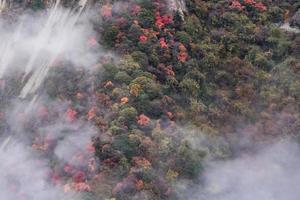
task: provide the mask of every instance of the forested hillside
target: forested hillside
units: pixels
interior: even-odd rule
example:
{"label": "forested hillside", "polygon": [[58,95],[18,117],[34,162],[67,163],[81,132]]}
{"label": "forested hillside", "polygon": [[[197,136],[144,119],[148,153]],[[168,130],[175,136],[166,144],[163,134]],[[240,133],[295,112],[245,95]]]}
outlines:
{"label": "forested hillside", "polygon": [[[296,0],[151,0],[123,0],[63,1],[58,6],[64,7],[61,16],[52,1],[33,0],[17,2],[0,3],[0,19],[18,22],[18,16],[25,14],[31,16],[29,20],[42,19],[44,11],[54,9],[52,19],[41,24],[51,28],[43,30],[41,38],[33,36],[40,25],[33,25],[34,29],[12,38],[18,43],[0,47],[0,112],[1,134],[3,138],[13,137],[30,147],[36,157],[46,159],[48,182],[66,193],[78,192],[87,200],[147,200],[170,199],[174,200],[193,199],[222,200],[222,191],[214,189],[203,191],[215,162],[229,162],[242,156],[251,157],[262,149],[276,144],[280,141],[291,141],[298,145],[300,124],[300,2]],[[295,200],[300,194],[291,192],[294,196],[285,196],[289,190],[283,190],[277,197],[269,198],[253,194],[252,199]],[[22,200],[35,200],[34,193],[15,189]],[[0,37],[11,38],[8,26],[1,22]],[[284,171],[291,162],[284,160],[275,163]],[[249,200],[244,196],[226,196],[226,200],[240,199]],[[9,182],[10,187],[22,188],[16,179]],[[36,73],[35,66],[50,66]],[[23,50],[10,50],[22,43]],[[300,179],[296,178],[291,185],[299,185]],[[70,7],[74,10],[74,14],[66,15]],[[284,154],[277,148],[275,157]],[[0,182],[0,197],[5,184]],[[220,168],[230,171],[224,163]],[[0,158],[8,154],[0,152]],[[50,26],[53,21],[53,26],[59,25],[57,29]],[[268,172],[268,163],[263,165]],[[60,35],[60,29],[64,30],[64,35]],[[51,44],[43,49],[43,44]],[[234,176],[240,176],[237,170]],[[59,20],[66,20],[61,25]],[[31,58],[26,65],[27,57]],[[29,42],[23,42],[27,37]]]}

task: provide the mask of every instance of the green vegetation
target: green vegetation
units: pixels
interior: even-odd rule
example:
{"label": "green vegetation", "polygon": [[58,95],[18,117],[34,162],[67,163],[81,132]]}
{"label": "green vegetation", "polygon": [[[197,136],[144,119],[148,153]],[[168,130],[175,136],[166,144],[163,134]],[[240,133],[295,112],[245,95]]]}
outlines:
{"label": "green vegetation", "polygon": [[[251,4],[246,1],[205,0],[185,0],[187,8],[182,17],[180,11],[172,10],[164,0],[146,1],[134,1],[94,1],[106,9],[103,15],[101,28],[96,29],[101,37],[99,42],[105,48],[114,52],[118,55],[115,60],[103,59],[91,72],[66,66],[52,68],[45,83],[45,93],[52,99],[67,100],[73,109],[69,113],[74,117],[86,120],[97,127],[98,134],[94,138],[95,155],[100,164],[96,181],[88,176],[87,181],[91,186],[93,192],[86,194],[86,199],[114,199],[121,200],[132,199],[136,195],[142,193],[152,199],[176,199],[176,193],[172,190],[176,181],[182,178],[195,182],[202,174],[206,157],[224,159],[232,156],[230,145],[235,143],[240,133],[248,133],[252,140],[267,140],[274,137],[290,136],[299,131],[300,123],[299,109],[300,105],[300,35],[281,29],[277,23],[281,24],[285,22],[287,15],[294,16],[298,5],[295,1],[275,1],[261,0]],[[212,142],[222,137],[226,142],[226,146],[213,142],[203,150],[196,144],[202,134]],[[123,12],[113,12],[111,8],[115,2],[119,2]],[[19,83],[13,77],[10,82],[17,91]],[[34,9],[42,7],[37,1],[33,1],[31,5]],[[5,91],[4,96],[11,96],[17,92]],[[192,136],[191,131],[198,132]]]}

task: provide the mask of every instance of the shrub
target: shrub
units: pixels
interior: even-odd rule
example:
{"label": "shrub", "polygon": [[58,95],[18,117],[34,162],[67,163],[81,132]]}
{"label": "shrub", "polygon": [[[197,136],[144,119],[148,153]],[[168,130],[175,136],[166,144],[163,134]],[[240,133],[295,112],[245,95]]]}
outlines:
{"label": "shrub", "polygon": [[107,24],[109,25],[104,25],[104,29],[103,27],[104,32],[102,34],[102,40],[105,46],[112,47],[116,46],[115,45],[116,39],[119,32],[118,28],[112,25],[111,25]]}
{"label": "shrub", "polygon": [[150,99],[153,99],[161,96],[162,90],[160,85],[153,80],[147,77],[143,76],[142,76],[133,80],[130,85],[131,85],[131,87],[135,86],[139,86],[142,91],[140,91],[148,95]]}
{"label": "shrub", "polygon": [[45,7],[44,2],[43,0],[32,0],[30,4],[30,8],[36,11],[37,10],[43,9]]}
{"label": "shrub", "polygon": [[179,85],[181,89],[184,93],[185,95],[190,96],[194,96],[195,98],[199,92],[200,87],[198,83],[194,80],[189,78],[185,78],[184,80],[183,78],[183,82],[182,80]]}
{"label": "shrub", "polygon": [[182,43],[186,46],[188,46],[191,40],[190,35],[183,31],[180,31],[176,33],[175,37],[178,41]]}
{"label": "shrub", "polygon": [[197,178],[198,176],[201,172],[203,167],[201,162],[202,158],[204,155],[204,153],[198,150],[195,150],[191,148],[187,142],[183,142],[178,149],[176,163],[176,167],[178,170],[180,175],[185,177],[192,178]]}
{"label": "shrub", "polygon": [[130,75],[137,70],[140,69],[140,65],[136,62],[134,60],[131,55],[125,55],[122,59],[120,63],[120,68],[125,71]]}
{"label": "shrub", "polygon": [[268,20],[272,21],[274,23],[278,23],[284,21],[284,10],[277,6],[273,6],[275,7],[271,7],[268,12]]}
{"label": "shrub", "polygon": [[75,98],[76,94],[77,93],[79,89],[79,85],[82,79],[82,74],[78,73],[74,68],[70,67],[57,67],[51,70],[50,70],[49,74],[44,84],[47,93],[50,97],[54,98],[60,95],[64,96],[68,99]]}
{"label": "shrub", "polygon": [[254,65],[255,65],[264,70],[267,71],[271,70],[271,69],[274,64],[275,63],[273,63],[266,58],[263,54],[257,54],[255,59],[254,61]]}
{"label": "shrub", "polygon": [[104,67],[105,71],[107,74],[106,76],[109,78],[115,77],[114,76],[118,71],[117,66],[116,68],[115,64],[111,63],[105,63],[107,64],[103,64],[103,69]]}
{"label": "shrub", "polygon": [[151,10],[143,9],[142,9],[138,15],[138,17],[139,21],[143,28],[149,28],[153,26],[154,24],[154,15],[152,11]]}
{"label": "shrub", "polygon": [[128,136],[128,135],[123,134],[115,137],[113,141],[112,146],[114,149],[119,151],[125,155],[126,157],[126,158],[130,159],[135,156],[137,156],[138,152],[138,143],[137,145],[136,141],[131,141]]}
{"label": "shrub", "polygon": [[144,53],[140,51],[136,51],[131,54],[131,55],[134,61],[138,63],[139,63],[140,66],[144,68],[146,68],[146,65],[147,67],[149,63],[148,58],[148,56]]}
{"label": "shrub", "polygon": [[133,107],[127,107],[129,108],[125,108],[119,112],[119,117],[123,118],[125,121],[125,123],[135,123],[137,115],[138,114],[135,108]]}
{"label": "shrub", "polygon": [[115,125],[112,125],[109,129],[110,132],[115,135],[119,135],[125,133],[126,129],[125,131],[124,129],[119,127]]}
{"label": "shrub", "polygon": [[122,83],[129,84],[131,82],[132,78],[132,77],[127,74],[128,73],[124,71],[120,71],[115,75],[114,79]]}

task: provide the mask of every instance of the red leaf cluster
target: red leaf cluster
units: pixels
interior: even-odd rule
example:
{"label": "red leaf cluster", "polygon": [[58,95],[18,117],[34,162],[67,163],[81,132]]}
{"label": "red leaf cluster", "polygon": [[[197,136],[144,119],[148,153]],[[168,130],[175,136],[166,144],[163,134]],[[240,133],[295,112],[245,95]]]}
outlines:
{"label": "red leaf cluster", "polygon": [[89,184],[85,182],[79,182],[77,183],[71,183],[64,185],[64,192],[68,192],[72,190],[78,191],[78,192],[82,191],[86,191],[87,192],[91,191],[91,188]]}
{"label": "red leaf cluster", "polygon": [[112,6],[109,4],[105,4],[107,5],[102,6],[101,11],[102,16],[105,17],[111,17],[112,15]]}
{"label": "red leaf cluster", "polygon": [[166,14],[162,16],[162,20],[165,25],[171,24],[173,22],[173,18],[172,15],[168,14]]}
{"label": "red leaf cluster", "polygon": [[82,171],[77,171],[73,176],[73,181],[76,182],[81,182],[85,181],[86,177],[84,172]]}
{"label": "red leaf cluster", "polygon": [[188,57],[187,49],[185,47],[181,42],[178,47],[179,51],[178,56],[177,55],[178,60],[182,62],[186,62],[186,61]]}
{"label": "red leaf cluster", "polygon": [[141,10],[141,7],[139,5],[135,4],[134,5],[133,4],[131,8],[131,12],[133,15],[137,15]]}
{"label": "red leaf cluster", "polygon": [[114,83],[113,85],[112,81],[107,81],[104,86],[106,89],[114,87]]}
{"label": "red leaf cluster", "polygon": [[133,159],[132,159],[134,163],[137,167],[150,168],[151,166],[151,164],[146,158],[142,157],[133,157]]}
{"label": "red leaf cluster", "polygon": [[168,14],[166,14],[162,16],[161,16],[160,12],[157,11],[155,15],[155,22],[156,26],[160,29],[164,28],[165,26],[172,23],[173,22],[173,18],[172,15]]}
{"label": "red leaf cluster", "polygon": [[166,113],[169,119],[172,120],[174,119],[174,116],[172,112],[168,112]]}
{"label": "red leaf cluster", "polygon": [[150,118],[143,114],[141,114],[138,118],[138,124],[142,126],[145,126],[149,124],[150,120]]}
{"label": "red leaf cluster", "polygon": [[230,9],[231,8],[241,10],[243,10],[245,7],[245,5],[251,6],[257,9],[262,12],[267,10],[267,7],[261,2],[257,2],[254,0],[244,0],[241,4],[241,2],[237,0],[233,0],[231,3]]}
{"label": "red leaf cluster", "polygon": [[244,0],[245,5],[246,4],[253,5],[256,3],[254,0]]}
{"label": "red leaf cluster", "polygon": [[147,41],[148,39],[149,38],[144,35],[142,35],[139,37],[139,41],[142,43],[148,42]]}
{"label": "red leaf cluster", "polygon": [[50,178],[52,183],[55,185],[60,185],[61,183],[61,178],[57,173],[53,173]]}
{"label": "red leaf cluster", "polygon": [[89,46],[91,46],[92,47],[97,45],[98,43],[96,38],[94,37],[90,37],[87,42]]}
{"label": "red leaf cluster", "polygon": [[92,107],[89,111],[87,116],[89,121],[95,118],[97,110],[97,107]]}
{"label": "red leaf cluster", "polygon": [[175,71],[174,73],[172,65],[165,66],[164,64],[159,64],[158,67],[158,69],[164,72],[164,74],[166,74],[168,76],[175,76]]}
{"label": "red leaf cluster", "polygon": [[90,185],[85,182],[81,182],[73,184],[73,187],[75,191],[91,191],[91,189]]}
{"label": "red leaf cluster", "polygon": [[241,10],[243,10],[245,8],[239,1],[235,0],[233,1],[232,2],[230,8]]}
{"label": "red leaf cluster", "polygon": [[121,98],[121,105],[127,104],[129,101],[128,97],[125,97]]}
{"label": "red leaf cluster", "polygon": [[93,142],[91,142],[87,144],[86,149],[89,153],[94,153],[95,152],[95,148]]}
{"label": "red leaf cluster", "polygon": [[267,9],[267,7],[261,2],[257,3],[253,6],[256,8],[261,11],[266,11]]}
{"label": "red leaf cluster", "polygon": [[160,32],[157,32],[151,29],[141,29],[145,36],[148,37],[155,37],[160,34],[158,33]]}
{"label": "red leaf cluster", "polygon": [[144,182],[141,180],[137,180],[135,184],[136,188],[138,191],[142,190],[144,186]]}
{"label": "red leaf cluster", "polygon": [[166,42],[165,38],[160,38],[160,42],[161,48],[168,48],[168,46]]}
{"label": "red leaf cluster", "polygon": [[66,117],[68,122],[72,122],[76,120],[77,112],[71,108],[69,108],[66,112]]}

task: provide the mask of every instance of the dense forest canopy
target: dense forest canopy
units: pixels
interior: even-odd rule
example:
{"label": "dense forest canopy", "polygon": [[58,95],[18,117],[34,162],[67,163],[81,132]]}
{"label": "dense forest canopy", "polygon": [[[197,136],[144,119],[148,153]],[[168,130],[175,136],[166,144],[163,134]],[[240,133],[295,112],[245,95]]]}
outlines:
{"label": "dense forest canopy", "polygon": [[[247,200],[249,194],[254,199],[296,200],[300,198],[300,193],[294,189],[300,182],[300,175],[294,167],[300,162],[295,155],[299,155],[300,103],[300,2],[296,0],[122,0],[63,1],[31,0],[0,0],[0,36],[3,43],[0,47],[0,137],[4,143],[0,147],[0,170],[18,178],[4,178],[0,183],[0,192],[10,200],[17,197],[26,200],[62,199],[65,194],[81,195],[80,199],[110,200],[201,199],[218,200],[223,198],[230,200],[236,199]],[[62,196],[50,196],[58,193],[54,189],[45,196],[23,188],[23,182],[18,179],[27,175],[17,174],[1,162],[15,163],[7,155],[14,155],[26,150],[24,146],[30,147],[30,152],[23,155],[34,160],[15,157],[27,168],[40,169],[37,158],[46,163],[34,179],[28,176],[28,180],[45,180],[49,187],[64,191]],[[266,196],[256,192],[261,181]],[[231,186],[240,174],[244,181],[237,181],[238,188]],[[22,146],[15,150],[9,140],[13,140]],[[221,185],[207,189],[207,185],[214,181]],[[275,191],[279,191],[277,197],[267,198]],[[281,189],[277,188],[282,180],[286,181]],[[248,177],[257,171],[257,179]],[[14,27],[20,20],[24,25]],[[289,182],[284,178],[294,176]],[[265,173],[259,170],[266,166]],[[274,184],[265,181],[273,179]],[[280,173],[273,168],[285,171]]]}

